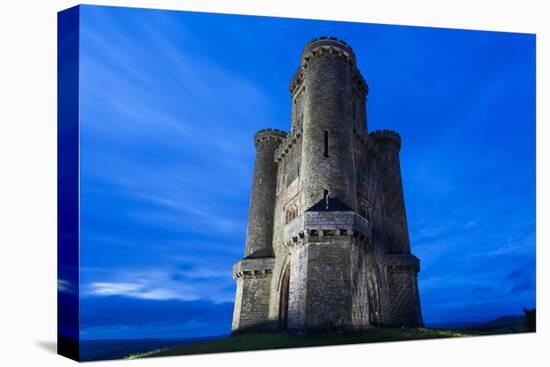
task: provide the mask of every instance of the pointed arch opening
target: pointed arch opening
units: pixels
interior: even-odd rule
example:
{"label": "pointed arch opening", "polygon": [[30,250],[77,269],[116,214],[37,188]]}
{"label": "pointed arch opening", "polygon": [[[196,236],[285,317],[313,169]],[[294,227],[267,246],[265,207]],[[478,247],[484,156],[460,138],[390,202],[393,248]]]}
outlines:
{"label": "pointed arch opening", "polygon": [[279,325],[280,329],[284,330],[288,329],[288,317],[289,295],[290,268],[287,264],[284,271],[281,282],[280,287],[280,293],[279,316]]}

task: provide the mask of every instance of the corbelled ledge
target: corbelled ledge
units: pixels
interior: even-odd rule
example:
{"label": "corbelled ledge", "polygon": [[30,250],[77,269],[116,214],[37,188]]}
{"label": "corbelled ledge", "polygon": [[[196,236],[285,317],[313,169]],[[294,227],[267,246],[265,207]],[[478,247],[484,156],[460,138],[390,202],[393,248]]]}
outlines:
{"label": "corbelled ledge", "polygon": [[306,211],[287,224],[284,229],[283,240],[286,246],[291,246],[305,240],[306,242],[310,240],[317,241],[322,237],[339,236],[353,236],[357,237],[361,240],[367,240],[369,243],[372,238],[372,226],[365,218],[352,211]]}
{"label": "corbelled ledge", "polygon": [[398,271],[413,272],[418,273],[420,270],[420,260],[415,256],[410,253],[386,253],[382,259],[382,263],[390,269],[394,271]]}
{"label": "corbelled ledge", "polygon": [[235,279],[239,278],[243,276],[252,275],[260,275],[271,274],[275,264],[275,257],[264,257],[262,258],[249,258],[243,259],[236,263],[233,267],[233,278]]}

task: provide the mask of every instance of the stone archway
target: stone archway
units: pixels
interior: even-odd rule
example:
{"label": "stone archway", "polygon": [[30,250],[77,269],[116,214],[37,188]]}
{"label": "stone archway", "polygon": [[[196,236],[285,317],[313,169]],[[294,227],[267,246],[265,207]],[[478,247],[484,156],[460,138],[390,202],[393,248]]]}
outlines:
{"label": "stone archway", "polygon": [[280,329],[285,330],[288,328],[288,311],[289,291],[290,267],[286,265],[282,278],[280,286],[280,293],[279,316],[279,325]]}

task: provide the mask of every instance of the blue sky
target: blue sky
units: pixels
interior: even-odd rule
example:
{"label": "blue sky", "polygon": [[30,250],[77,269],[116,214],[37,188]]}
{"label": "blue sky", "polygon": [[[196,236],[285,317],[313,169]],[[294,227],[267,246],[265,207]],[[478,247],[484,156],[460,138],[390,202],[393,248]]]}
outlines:
{"label": "blue sky", "polygon": [[257,130],[267,127],[288,130],[290,113],[289,81],[298,66],[301,48],[314,37],[329,35],[346,40],[356,51],[359,67],[370,86],[367,109],[369,130],[388,128],[399,131],[403,140],[401,163],[412,250],[421,260],[419,283],[424,320],[428,324],[488,319],[516,313],[535,305],[535,35],[334,22],[85,6],[81,10],[80,78],[81,168],[81,338],[88,339],[207,336],[229,333],[235,288],[230,266],[243,256],[249,194],[255,153],[252,138]]}

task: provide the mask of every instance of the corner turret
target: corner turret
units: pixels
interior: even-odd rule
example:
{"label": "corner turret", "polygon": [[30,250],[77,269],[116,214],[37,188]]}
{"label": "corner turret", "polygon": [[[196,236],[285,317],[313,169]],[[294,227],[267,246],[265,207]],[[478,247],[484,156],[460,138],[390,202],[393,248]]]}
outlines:
{"label": "corner turret", "polygon": [[369,137],[374,140],[374,142],[380,145],[387,143],[391,144],[399,151],[401,147],[401,138],[399,134],[392,130],[385,129],[381,130],[377,130],[370,133]]}
{"label": "corner turret", "polygon": [[277,129],[261,129],[254,135],[254,142],[256,149],[256,156],[248,216],[248,222],[246,240],[245,257],[233,266],[233,276],[237,282],[237,297],[234,308],[232,331],[236,332],[264,330],[268,322],[269,292],[273,268],[275,262],[272,243],[277,179],[277,164],[274,158],[276,150],[286,137],[286,133]]}

